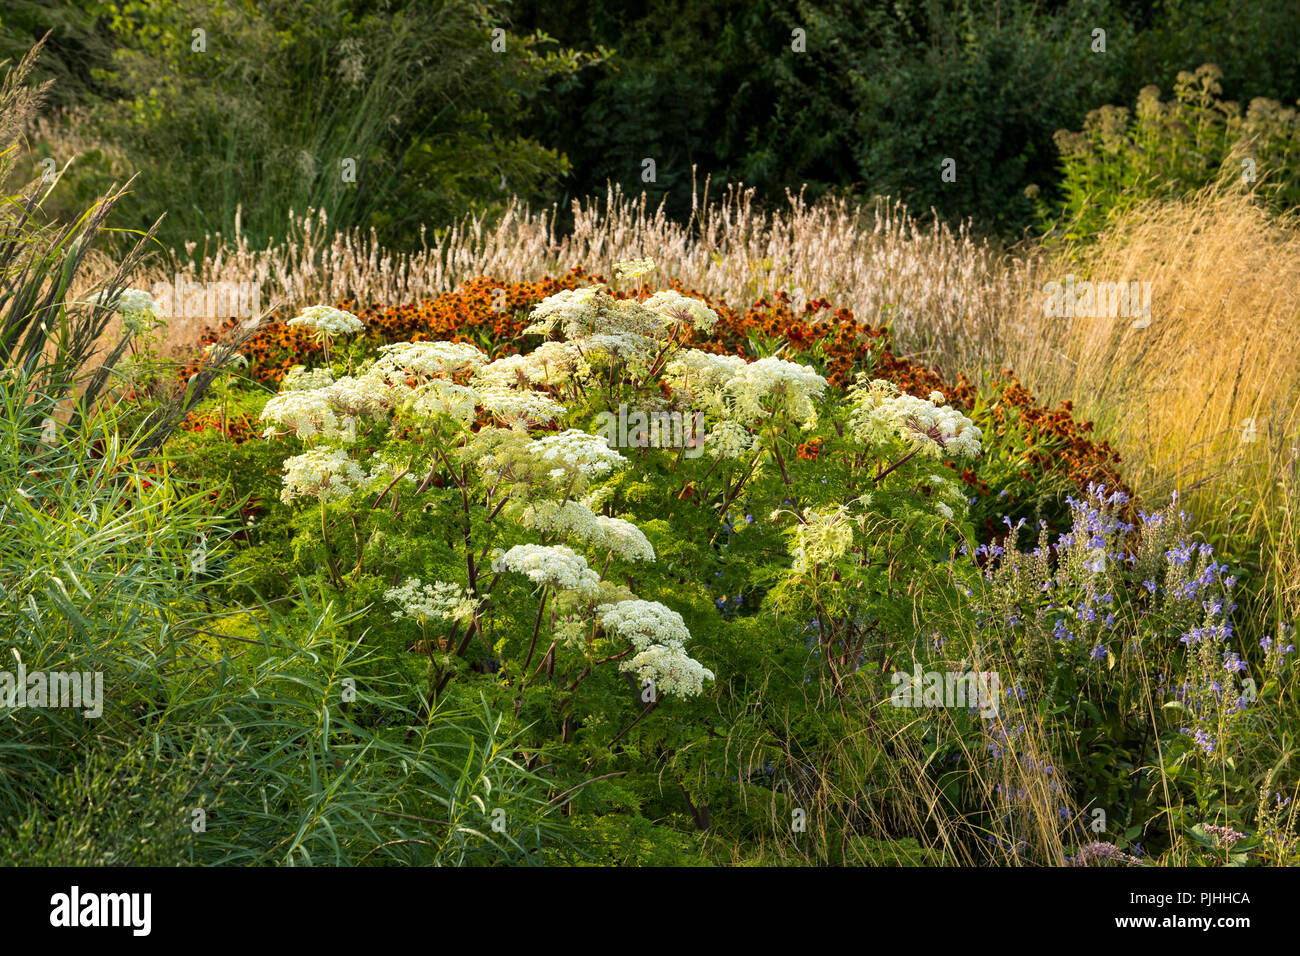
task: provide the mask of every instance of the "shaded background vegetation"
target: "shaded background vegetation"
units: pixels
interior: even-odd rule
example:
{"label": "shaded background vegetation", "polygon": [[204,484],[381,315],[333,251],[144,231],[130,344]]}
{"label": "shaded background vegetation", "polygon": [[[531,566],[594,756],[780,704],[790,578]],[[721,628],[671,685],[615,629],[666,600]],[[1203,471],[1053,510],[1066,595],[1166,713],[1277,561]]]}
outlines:
{"label": "shaded background vegetation", "polygon": [[[717,184],[743,181],[767,201],[807,186],[807,194],[890,195],[949,219],[972,217],[983,231],[1016,237],[1037,220],[1032,186],[1043,200],[1060,200],[1061,164],[1052,138],[1059,129],[1080,129],[1088,112],[1108,104],[1131,104],[1148,83],[1170,95],[1177,74],[1214,61],[1222,71],[1222,99],[1243,104],[1258,96],[1293,104],[1300,93],[1300,23],[1289,0],[1239,5],[1225,0],[1049,3],[925,0],[884,3],[765,0],[735,6],[719,0],[440,2],[177,0],[168,3],[20,0],[0,15],[0,56],[14,56],[52,30],[41,71],[57,80],[53,101],[76,123],[47,125],[36,152],[62,165],[77,151],[66,201],[83,200],[135,171],[143,174],[122,211],[140,228],[169,213],[160,235],[171,244],[239,226],[256,241],[284,234],[286,209],[325,205],[337,226],[375,226],[389,244],[418,245],[421,227],[437,228],[463,213],[499,210],[511,194],[544,204],[601,192],[610,181],[659,201],[678,219],[690,213],[693,168]],[[957,182],[941,181],[943,159],[955,159]],[[341,164],[356,160],[356,183],[345,182]],[[206,52],[192,51],[196,28],[205,30]],[[1094,52],[1093,30],[1105,30],[1105,53]],[[791,49],[795,30],[804,30],[806,53]],[[654,182],[642,180],[644,159],[655,160]]]}

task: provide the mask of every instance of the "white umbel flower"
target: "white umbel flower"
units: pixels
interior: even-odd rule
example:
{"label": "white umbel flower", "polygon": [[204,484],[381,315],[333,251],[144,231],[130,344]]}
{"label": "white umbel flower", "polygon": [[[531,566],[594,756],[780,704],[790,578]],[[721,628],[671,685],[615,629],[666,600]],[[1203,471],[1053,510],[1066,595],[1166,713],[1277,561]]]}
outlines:
{"label": "white umbel flower", "polygon": [[622,260],[615,262],[613,270],[616,276],[629,279],[639,278],[656,270],[656,264],[652,258]]}
{"label": "white umbel flower", "polygon": [[282,380],[279,388],[280,392],[317,390],[334,383],[334,377],[332,371],[324,367],[311,370],[301,365],[292,366]]}
{"label": "white umbel flower", "polygon": [[683,619],[679,613],[656,601],[633,599],[611,604],[600,605],[596,610],[599,621],[606,633],[619,636],[629,641],[636,650],[640,651],[656,644],[674,648],[683,651],[690,635]]}
{"label": "white umbel flower", "polygon": [[557,386],[569,381],[575,377],[584,377],[589,371],[579,349],[571,343],[563,342],[544,342],[524,357],[529,370],[531,384]]}
{"label": "white umbel flower", "polygon": [[303,454],[286,459],[284,463],[285,470],[281,500],[287,504],[300,497],[311,497],[323,502],[343,500],[369,479],[358,465],[341,450],[313,449]]}
{"label": "white umbel flower", "polygon": [[599,575],[588,567],[586,560],[571,549],[562,545],[550,546],[527,544],[514,546],[498,558],[493,565],[494,572],[508,571],[523,574],[537,584],[559,590],[574,591],[586,597],[593,597],[599,592]]}
{"label": "white umbel flower", "polygon": [[588,478],[599,477],[627,464],[627,460],[608,445],[602,437],[585,433],[576,429],[571,429],[532,441],[529,450],[544,462],[575,469]]}
{"label": "white umbel flower", "polygon": [[592,333],[579,340],[586,356],[606,356],[619,360],[635,359],[645,354],[650,343],[649,339],[642,335],[626,332],[615,332],[611,333]]}
{"label": "white umbel flower", "polygon": [[328,439],[351,438],[355,433],[355,421],[346,416],[340,416],[321,390],[283,392],[272,397],[267,403],[260,416],[260,420],[275,423],[264,432],[264,437],[272,437],[279,433],[274,425],[283,426],[302,440],[310,440],[317,437]]}
{"label": "white umbel flower", "polygon": [[724,421],[716,425],[705,439],[705,448],[710,457],[731,460],[739,459],[753,450],[758,441],[745,427],[734,421]]}
{"label": "white umbel flower", "polygon": [[127,288],[112,298],[106,291],[100,293],[93,298],[92,303],[112,309],[120,316],[123,328],[129,334],[136,335],[151,329],[165,320],[162,310],[149,293],[139,289]]}
{"label": "white umbel flower", "polygon": [[527,427],[531,425],[550,424],[566,414],[566,408],[542,392],[495,386],[477,388],[478,404],[500,421],[513,427]]}
{"label": "white umbel flower", "polygon": [[391,387],[380,377],[366,374],[358,377],[345,376],[319,390],[332,405],[351,415],[367,414],[377,418],[389,411],[407,394],[406,390]]}
{"label": "white umbel flower", "polygon": [[632,672],[642,681],[650,680],[658,692],[685,697],[697,696],[703,692],[704,681],[715,679],[714,673],[684,653],[663,645],[652,645],[620,665],[620,671]]}
{"label": "white umbel flower", "polygon": [[408,376],[418,378],[449,378],[458,373],[478,368],[487,363],[487,356],[473,344],[439,341],[395,343],[379,347],[380,356],[368,374],[377,375],[392,384],[403,384]]}
{"label": "white umbel flower", "polygon": [[532,385],[531,368],[526,356],[519,354],[513,354],[492,361],[478,368],[474,375],[475,386],[528,388]]}
{"label": "white umbel flower", "polygon": [[597,616],[603,630],[608,634],[626,639],[637,653],[619,666],[621,671],[635,673],[640,679],[653,681],[657,690],[681,696],[695,696],[702,692],[704,681],[714,679],[715,674],[687,655],[685,645],[690,636],[681,615],[658,602],[633,599],[597,607]]}
{"label": "white umbel flower", "polygon": [[643,358],[653,350],[664,331],[664,317],[648,310],[635,300],[614,298],[604,288],[592,286],[584,289],[563,291],[542,301],[532,312],[533,323],[524,331],[550,334],[558,324],[567,341],[579,349],[584,356],[602,355],[622,360]]}
{"label": "white umbel flower", "polygon": [[480,367],[475,373],[474,382],[476,386],[528,389],[537,386],[559,386],[576,376],[586,376],[587,370],[581,352],[571,342],[544,342],[530,353],[505,356]]}
{"label": "white umbel flower", "polygon": [[580,321],[590,310],[600,287],[593,286],[577,289],[563,290],[542,300],[530,313],[532,324],[525,329],[524,333],[537,333],[548,334],[554,330],[557,325],[567,326]]}
{"label": "white umbel flower", "polygon": [[452,583],[440,581],[425,584],[417,577],[408,579],[400,586],[388,589],[384,596],[386,600],[397,605],[399,609],[391,613],[394,619],[412,618],[422,623],[430,619],[456,620],[464,623],[472,619],[480,603],[471,590]]}
{"label": "white umbel flower", "polygon": [[736,355],[716,354],[696,349],[684,349],[677,353],[667,365],[665,378],[675,390],[692,391],[699,388],[718,388],[726,384],[743,367],[747,364],[744,358]]}
{"label": "white umbel flower", "polygon": [[857,440],[873,446],[897,440],[929,457],[973,458],[980,456],[982,433],[970,419],[948,405],[939,405],[935,401],[944,397],[936,391],[926,400],[903,393],[892,383],[879,378],[867,383],[860,382],[850,393],[853,404],[850,425]]}
{"label": "white umbel flower", "polygon": [[102,291],[92,298],[91,303],[109,308],[120,314],[151,315],[161,315],[161,310],[149,292],[132,288],[128,288],[113,296],[106,291]]}
{"label": "white umbel flower", "polygon": [[400,406],[401,413],[422,423],[429,420],[449,419],[462,425],[468,425],[476,419],[477,394],[470,388],[442,379],[435,378],[424,383],[409,393]]}
{"label": "white umbel flower", "polygon": [[132,289],[125,289],[116,301],[116,311],[122,314],[130,314],[151,316],[161,314],[160,310],[150,293],[142,290]]}
{"label": "white umbel flower", "polygon": [[672,322],[683,322],[691,324],[698,330],[706,333],[712,330],[720,317],[701,300],[686,296],[674,290],[664,290],[654,294],[642,303],[643,307],[652,312],[662,316]]}
{"label": "white umbel flower", "polygon": [[360,331],[364,326],[364,322],[353,313],[325,305],[307,306],[294,318],[285,323],[291,327],[302,327],[310,329],[319,336],[331,338]]}
{"label": "white umbel flower", "polygon": [[653,547],[640,529],[627,520],[595,514],[585,503],[569,500],[562,503],[551,501],[540,501],[528,506],[521,515],[521,523],[526,527],[546,533],[557,534],[587,546],[594,552],[612,552],[615,556],[630,562],[652,562],[656,559]]}
{"label": "white umbel flower", "polygon": [[684,349],[676,353],[666,366],[663,379],[672,389],[675,396],[686,402],[701,407],[717,418],[725,418],[729,415],[727,384],[747,362],[740,356],[714,354],[695,349]]}
{"label": "white umbel flower", "polygon": [[597,515],[595,519],[600,532],[592,543],[593,547],[611,552],[616,556],[628,562],[655,562],[655,553],[653,547],[642,531],[630,522],[620,518]]}
{"label": "white umbel flower", "polygon": [[543,499],[530,505],[522,513],[520,520],[525,527],[547,534],[558,534],[568,539],[586,543],[596,540],[601,533],[596,514],[585,504],[570,500],[562,503]]}
{"label": "white umbel flower", "polygon": [[828,384],[826,379],[807,366],[773,357],[769,357],[742,366],[727,383],[726,388],[733,398],[735,411],[743,418],[753,420],[764,418],[771,414],[785,414],[793,421],[806,427],[816,423],[815,401],[821,398]]}

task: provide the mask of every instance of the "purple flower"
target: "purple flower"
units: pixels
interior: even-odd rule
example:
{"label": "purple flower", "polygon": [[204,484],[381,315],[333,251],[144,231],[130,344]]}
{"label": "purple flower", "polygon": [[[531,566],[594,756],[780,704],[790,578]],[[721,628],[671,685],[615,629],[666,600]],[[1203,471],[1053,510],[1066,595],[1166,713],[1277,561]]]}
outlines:
{"label": "purple flower", "polygon": [[1247,835],[1234,830],[1228,827],[1213,825],[1207,825],[1202,828],[1209,835],[1214,838],[1216,843],[1225,849],[1229,849],[1242,839],[1246,839]]}

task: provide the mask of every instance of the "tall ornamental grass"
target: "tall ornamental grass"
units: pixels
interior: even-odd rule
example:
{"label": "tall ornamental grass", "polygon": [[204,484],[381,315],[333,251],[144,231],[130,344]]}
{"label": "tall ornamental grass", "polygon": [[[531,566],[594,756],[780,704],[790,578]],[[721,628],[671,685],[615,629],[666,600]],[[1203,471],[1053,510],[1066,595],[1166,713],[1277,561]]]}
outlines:
{"label": "tall ornamental grass", "polygon": [[[419,699],[395,668],[365,667],[372,653],[353,618],[303,589],[288,615],[245,589],[246,603],[213,600],[212,589],[239,585],[223,567],[232,527],[210,504],[210,489],[178,480],[154,453],[235,351],[225,348],[179,391],[142,418],[131,416],[109,381],[129,346],[130,330],[105,350],[102,335],[144,244],[98,279],[102,298],[78,301],[71,292],[119,193],[113,193],[72,223],[45,221],[40,204],[49,187],[39,182],[0,199],[0,727],[0,862],[11,864],[348,863],[530,863],[567,848],[561,816],[573,782],[544,779],[524,766],[530,756],[487,707],[414,711],[406,702]],[[0,85],[0,183],[18,131],[44,92],[23,86],[35,50]]]}

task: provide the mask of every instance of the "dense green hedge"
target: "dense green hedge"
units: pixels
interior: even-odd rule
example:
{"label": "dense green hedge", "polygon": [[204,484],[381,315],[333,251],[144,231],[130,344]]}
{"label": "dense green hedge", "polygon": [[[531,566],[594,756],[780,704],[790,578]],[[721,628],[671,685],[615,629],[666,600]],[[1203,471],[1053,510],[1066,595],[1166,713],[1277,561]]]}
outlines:
{"label": "dense green hedge", "polygon": [[[52,30],[42,69],[56,79],[56,103],[82,110],[74,129],[101,142],[78,161],[64,195],[78,201],[139,170],[131,209],[142,226],[167,210],[162,238],[177,243],[219,230],[229,233],[242,206],[242,228],[255,239],[282,234],[286,209],[325,204],[339,225],[375,225],[393,242],[418,243],[420,225],[497,207],[511,194],[545,202],[602,192],[608,180],[662,198],[677,217],[690,211],[692,172],[755,186],[764,199],[779,201],[787,188],[889,195],[1014,236],[1035,221],[1028,186],[1052,204],[1062,200],[1055,132],[1081,128],[1088,113],[1109,103],[1131,103],[1148,83],[1171,93],[1177,74],[1211,61],[1222,69],[1223,98],[1245,104],[1257,96],[1292,104],[1300,93],[1300,23],[1291,0],[1267,0],[1242,8],[1225,0],[1168,0],[1154,4],[1109,0],[1057,3],[904,0],[898,3],[772,0],[736,5],[713,0],[466,2],[368,4],[352,0],[176,0],[154,3],[79,0],[61,5],[27,2],[0,13],[0,56],[15,55]],[[341,174],[345,159],[357,160],[356,184]],[[193,29],[205,29],[206,52],[194,52]],[[941,165],[954,159],[956,181],[941,178]],[[1095,50],[1094,30],[1105,30],[1105,53]],[[655,161],[654,181],[643,178],[647,158]]]}

